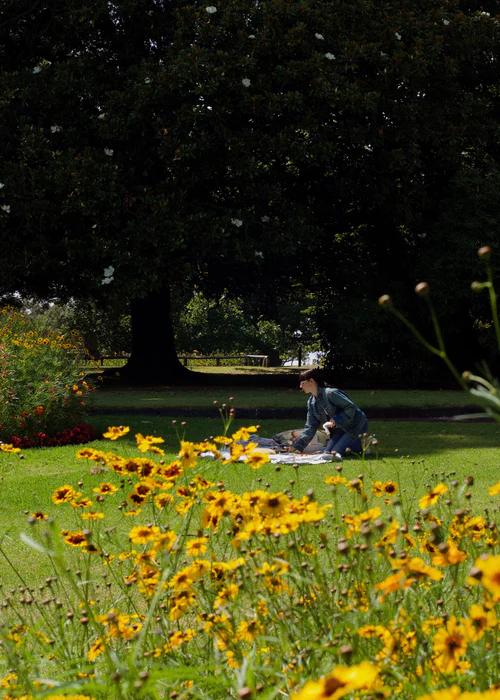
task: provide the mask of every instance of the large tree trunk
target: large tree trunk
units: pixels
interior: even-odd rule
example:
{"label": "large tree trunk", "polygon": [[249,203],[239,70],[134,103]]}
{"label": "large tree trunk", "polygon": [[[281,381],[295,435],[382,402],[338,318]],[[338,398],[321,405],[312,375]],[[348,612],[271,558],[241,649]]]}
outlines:
{"label": "large tree trunk", "polygon": [[131,328],[132,334],[131,355],[127,363],[120,373],[123,378],[133,383],[144,384],[174,384],[193,383],[195,376],[179,362],[176,352],[170,309],[170,293],[168,287],[131,301]]}

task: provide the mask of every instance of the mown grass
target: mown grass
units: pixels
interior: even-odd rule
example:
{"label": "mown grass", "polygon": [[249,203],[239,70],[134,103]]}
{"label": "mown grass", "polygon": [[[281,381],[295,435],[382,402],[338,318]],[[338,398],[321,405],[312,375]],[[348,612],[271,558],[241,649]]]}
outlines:
{"label": "mown grass", "polygon": [[[342,464],[343,474],[349,478],[364,474],[380,480],[392,479],[399,482],[405,516],[409,518],[415,510],[418,497],[424,493],[429,484],[442,479],[463,481],[468,476],[473,476],[476,483],[472,492],[471,505],[475,511],[498,508],[487,494],[488,487],[500,479],[500,430],[497,424],[444,422],[374,422],[369,427],[378,439],[377,453],[365,460],[349,459]],[[55,488],[67,482],[76,487],[80,480],[87,491],[109,477],[107,473],[92,474],[89,463],[76,458],[77,446],[24,450],[21,460],[18,455],[0,454],[0,481],[2,489],[2,505],[0,516],[1,547],[32,586],[50,573],[50,565],[45,558],[19,540],[21,532],[30,532],[29,515],[40,510],[54,517],[63,527],[74,527],[77,521],[69,509],[59,509],[51,503],[51,495]],[[267,465],[255,472],[244,465],[224,465],[208,460],[203,463],[204,476],[213,481],[223,481],[227,488],[239,492],[259,487],[277,491],[289,489],[292,480],[295,495],[302,495],[311,488],[320,503],[331,498],[330,489],[323,483],[324,477],[335,472],[335,464],[293,467],[289,465],[278,467]],[[221,433],[220,419],[189,419],[183,426],[181,418],[175,423],[164,417],[127,416],[126,422],[131,428],[130,434],[116,443],[97,441],[89,445],[99,449],[114,449],[120,454],[137,455],[133,435],[137,432],[164,436],[166,440],[167,459],[177,451],[179,433],[192,441]],[[289,420],[261,420],[261,434],[268,436],[291,427]],[[93,418],[96,428],[101,432],[109,425],[124,424],[124,416],[108,415]],[[10,585],[16,583],[16,576],[8,565],[2,565],[2,583]],[[348,495],[340,495],[339,508],[349,508]],[[120,519],[121,527],[137,524],[134,518]],[[244,425],[245,421],[235,421],[234,427]],[[109,522],[105,527],[113,527],[118,524]]]}
{"label": "mown grass", "polygon": [[[246,388],[236,386],[232,387],[175,387],[171,386],[148,388],[117,388],[102,386],[91,397],[90,405],[100,409],[107,409],[111,412],[119,408],[178,408],[181,414],[181,407],[210,409],[215,399],[221,403],[228,402],[229,397],[233,397],[232,404],[237,408],[305,408],[306,400],[303,393],[297,388],[275,387],[271,389],[266,387]],[[469,397],[462,391],[380,390],[346,390],[355,402],[367,411],[371,408],[392,408],[396,407],[419,408],[459,407],[473,403]]]}

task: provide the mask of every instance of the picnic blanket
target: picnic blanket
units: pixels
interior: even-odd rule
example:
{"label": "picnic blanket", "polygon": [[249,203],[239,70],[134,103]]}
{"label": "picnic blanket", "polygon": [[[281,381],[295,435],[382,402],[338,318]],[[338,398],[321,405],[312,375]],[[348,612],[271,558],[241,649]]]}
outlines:
{"label": "picnic blanket", "polygon": [[[314,464],[324,464],[335,460],[335,456],[330,453],[319,452],[306,454],[294,453],[278,453],[266,448],[258,448],[258,452],[263,452],[268,455],[270,463],[275,464],[287,464],[291,465]],[[200,454],[201,458],[215,459],[215,453],[208,451]],[[229,459],[230,452],[222,449],[220,453],[223,459]],[[245,462],[244,456],[237,461]]]}
{"label": "picnic blanket", "polygon": [[[338,460],[334,454],[322,452],[327,440],[327,434],[323,431],[317,431],[316,435],[306,447],[303,453],[288,453],[282,449],[286,446],[290,446],[295,439],[300,435],[302,429],[295,429],[281,432],[271,438],[263,438],[257,435],[252,435],[249,441],[257,444],[257,451],[266,453],[269,457],[269,461],[273,464],[287,464],[291,465],[310,464],[321,464]],[[215,458],[214,452],[202,452],[199,457],[206,458]],[[228,459],[230,455],[229,451],[221,449],[220,453],[223,459]],[[245,462],[244,455],[239,461]]]}

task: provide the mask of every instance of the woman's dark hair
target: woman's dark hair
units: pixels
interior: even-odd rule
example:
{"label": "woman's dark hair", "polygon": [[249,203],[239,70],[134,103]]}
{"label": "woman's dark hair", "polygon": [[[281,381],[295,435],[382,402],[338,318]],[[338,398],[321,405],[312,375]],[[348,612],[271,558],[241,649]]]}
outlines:
{"label": "woman's dark hair", "polygon": [[317,368],[313,368],[300,373],[299,377],[299,381],[306,381],[312,379],[321,387],[325,387],[326,383],[323,370]]}

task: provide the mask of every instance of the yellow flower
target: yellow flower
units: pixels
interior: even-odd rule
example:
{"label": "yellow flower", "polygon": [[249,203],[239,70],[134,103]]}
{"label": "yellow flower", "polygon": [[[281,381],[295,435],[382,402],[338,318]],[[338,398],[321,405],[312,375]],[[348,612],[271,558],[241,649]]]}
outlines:
{"label": "yellow flower", "polygon": [[500,495],[500,481],[498,481],[498,482],[490,487],[488,493],[491,496]]}
{"label": "yellow flower", "polygon": [[349,515],[347,514],[343,516],[343,520],[348,527],[348,537],[360,531],[362,525],[372,520],[375,520],[381,516],[381,510],[378,506],[356,515]]}
{"label": "yellow flower", "polygon": [[392,496],[396,494],[398,489],[398,485],[392,481],[383,482],[379,481],[375,481],[372,485],[372,491],[375,496],[379,497],[388,496]]}
{"label": "yellow flower", "polygon": [[324,483],[328,485],[336,486],[339,485],[346,485],[348,482],[346,478],[342,476],[338,475],[332,475],[334,476],[329,476],[324,479]]}
{"label": "yellow flower", "polygon": [[25,637],[27,631],[27,627],[21,624],[20,625],[16,625],[10,629],[6,635],[6,638],[11,641],[18,647],[23,641]]}
{"label": "yellow flower", "polygon": [[52,501],[58,505],[62,503],[70,503],[77,498],[81,497],[81,493],[77,492],[71,485],[63,485],[55,490],[52,495]]}
{"label": "yellow flower", "polygon": [[146,544],[157,539],[160,534],[160,528],[157,526],[149,526],[137,526],[131,529],[129,533],[129,538],[132,543],[137,544]]}
{"label": "yellow flower", "polygon": [[178,620],[182,615],[195,601],[195,595],[193,591],[189,589],[178,591],[172,600],[169,614],[170,620]]}
{"label": "yellow flower", "polygon": [[264,629],[261,623],[256,619],[252,619],[250,620],[244,620],[240,622],[237,629],[236,638],[238,640],[247,641],[245,642],[251,643],[255,640],[256,636],[262,633]]}
{"label": "yellow flower", "polygon": [[192,629],[188,628],[189,629],[176,631],[171,633],[167,642],[164,646],[163,649],[164,652],[169,652],[190,641],[196,636],[196,631]]}
{"label": "yellow flower", "polygon": [[233,441],[231,440],[233,439],[226,436],[217,436],[213,438],[213,442],[219,444],[226,445],[230,445]]}
{"label": "yellow flower", "polygon": [[233,600],[237,597],[239,590],[239,586],[235,584],[229,584],[229,585],[221,589],[218,594],[215,601],[213,606],[216,610],[224,606],[229,600]]}
{"label": "yellow flower", "polygon": [[183,472],[183,467],[179,460],[174,460],[167,465],[161,466],[158,470],[158,475],[167,480],[171,482],[175,481]]}
{"label": "yellow flower", "polygon": [[445,484],[441,483],[436,485],[433,489],[422,497],[419,501],[419,508],[424,509],[428,508],[433,505],[439,500],[440,496],[448,491],[448,488]]}
{"label": "yellow flower", "polygon": [[368,662],[363,662],[357,665],[349,667],[339,666],[318,681],[308,681],[302,690],[292,695],[290,700],[336,700],[356,690],[369,689],[374,685],[378,675],[378,668],[374,665]]}
{"label": "yellow flower", "polygon": [[400,528],[400,523],[396,520],[392,520],[380,540],[376,542],[376,547],[379,548],[394,544],[397,540]]}
{"label": "yellow flower", "polygon": [[126,640],[131,640],[142,630],[142,624],[139,620],[139,614],[134,614],[130,615],[122,613],[112,608],[108,613],[97,616],[97,621],[103,625],[109,638],[114,638]]}
{"label": "yellow flower", "polygon": [[86,508],[92,506],[92,501],[87,497],[83,496],[79,496],[71,501],[71,506],[76,509],[77,508]]}
{"label": "yellow flower", "polygon": [[12,672],[8,672],[1,680],[0,678],[0,687],[3,688],[11,688],[16,686],[17,682],[17,677],[16,673]]}
{"label": "yellow flower", "polygon": [[433,649],[435,656],[433,660],[435,665],[438,670],[445,673],[454,672],[459,665],[460,658],[466,654],[468,641],[467,634],[462,624],[457,623],[456,616],[451,616],[447,623],[445,628],[437,631],[433,639]]}
{"label": "yellow flower", "polygon": [[131,429],[127,426],[109,426],[107,432],[103,433],[103,437],[114,441],[123,436],[127,434]]}
{"label": "yellow flower", "polygon": [[433,565],[445,567],[446,566],[459,564],[467,558],[467,554],[459,549],[453,540],[449,539],[445,545],[440,547],[438,551],[433,555],[432,560]]}
{"label": "yellow flower", "polygon": [[261,451],[255,450],[246,455],[246,462],[250,467],[254,469],[258,469],[265,464],[269,462],[269,458],[267,454]]}
{"label": "yellow flower", "polygon": [[279,492],[265,495],[260,502],[260,511],[265,516],[277,517],[284,511],[289,501],[288,496]]}
{"label": "yellow flower", "polygon": [[34,520],[38,520],[43,521],[48,519],[48,515],[41,511],[36,511],[31,514],[31,518]]}
{"label": "yellow flower", "polygon": [[485,558],[481,557],[476,560],[475,565],[476,569],[479,570],[479,575],[480,581],[483,586],[491,595],[494,602],[500,602],[500,555],[493,555]]}
{"label": "yellow flower", "polygon": [[233,669],[238,669],[240,668],[240,664],[236,658],[234,652],[230,650],[226,650],[225,653],[227,662],[229,667]]}
{"label": "yellow flower", "polygon": [[166,506],[174,501],[174,497],[170,494],[166,493],[161,493],[156,496],[155,497],[154,501],[157,508],[162,509],[166,507]]}
{"label": "yellow flower", "polygon": [[116,486],[108,482],[100,483],[99,486],[93,488],[94,492],[100,495],[110,495],[116,493],[118,489]]}
{"label": "yellow flower", "polygon": [[90,512],[83,513],[81,517],[82,517],[83,520],[94,521],[104,519],[105,515],[101,512],[92,511],[88,511]]}
{"label": "yellow flower", "polygon": [[390,575],[383,581],[375,585],[376,589],[382,592],[380,599],[382,602],[389,593],[399,590],[408,588],[412,583],[412,581],[407,579],[404,571],[398,571],[395,573]]}
{"label": "yellow flower", "polygon": [[190,540],[186,543],[186,549],[187,553],[191,556],[197,556],[204,553],[207,549],[208,537],[200,537],[198,538],[194,538]]}
{"label": "yellow flower", "polygon": [[181,441],[181,447],[178,456],[179,460],[181,464],[182,468],[189,468],[193,467],[196,463],[196,451],[195,446],[193,443],[185,441]]}
{"label": "yellow flower", "polygon": [[155,446],[164,443],[164,439],[160,437],[150,436],[144,436],[140,433],[136,433],[135,437],[138,449],[142,452],[150,451],[160,455],[164,454],[163,450]]}
{"label": "yellow flower", "polygon": [[75,531],[63,530],[62,533],[65,542],[70,545],[76,547],[85,547],[88,542],[87,536],[84,532],[80,531]]}
{"label": "yellow flower", "polygon": [[473,604],[470,608],[468,621],[470,624],[470,635],[472,641],[477,641],[483,636],[486,629],[494,629],[497,624],[497,617],[494,609],[490,609],[478,604]]}
{"label": "yellow flower", "polygon": [[441,580],[443,577],[443,573],[437,569],[427,565],[420,557],[413,557],[408,560],[396,560],[395,565],[396,568],[401,568],[409,575],[416,578],[429,578],[435,581]]}
{"label": "yellow flower", "polygon": [[237,441],[247,442],[250,438],[250,435],[256,433],[258,430],[257,426],[249,426],[247,427],[243,427],[238,430],[232,434],[232,440],[236,442]]}
{"label": "yellow flower", "polygon": [[15,447],[11,444],[7,443],[0,443],[0,451],[2,452],[15,454],[21,452],[21,448]]}
{"label": "yellow flower", "polygon": [[153,545],[151,549],[151,552],[155,557],[158,552],[163,551],[170,552],[173,548],[177,540],[177,534],[173,531],[169,530],[158,535],[154,541]]}
{"label": "yellow flower", "polygon": [[94,662],[98,656],[104,652],[105,648],[104,642],[101,638],[97,638],[92,644],[87,654],[87,658],[90,662]]}

